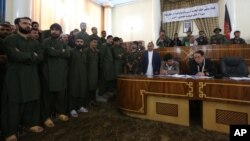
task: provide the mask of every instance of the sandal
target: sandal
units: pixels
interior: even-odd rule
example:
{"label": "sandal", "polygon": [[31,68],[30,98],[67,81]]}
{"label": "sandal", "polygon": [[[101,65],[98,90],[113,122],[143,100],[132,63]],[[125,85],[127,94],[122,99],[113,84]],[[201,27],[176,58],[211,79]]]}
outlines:
{"label": "sandal", "polygon": [[5,137],[5,141],[17,141],[17,139],[16,135],[12,134],[14,135],[8,136],[6,139]]}
{"label": "sandal", "polygon": [[61,114],[60,116],[59,114],[59,119],[62,121],[68,121],[69,119],[67,115]]}
{"label": "sandal", "polygon": [[27,131],[29,131],[35,133],[39,133],[43,132],[43,128],[40,126],[32,126],[34,127],[30,127]]}
{"label": "sandal", "polygon": [[54,122],[49,118],[44,122],[44,123],[46,127],[47,127],[51,128],[55,126]]}

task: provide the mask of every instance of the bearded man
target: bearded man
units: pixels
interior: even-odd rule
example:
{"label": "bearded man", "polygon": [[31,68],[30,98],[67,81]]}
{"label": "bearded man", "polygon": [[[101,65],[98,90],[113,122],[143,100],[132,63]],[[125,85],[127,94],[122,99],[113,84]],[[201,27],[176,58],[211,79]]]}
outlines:
{"label": "bearded man", "polygon": [[87,65],[87,61],[86,54],[84,50],[84,40],[80,36],[75,38],[75,48],[71,50],[71,54],[69,74],[69,83],[68,87],[70,100],[69,103],[70,113],[72,117],[78,117],[78,113],[84,113],[88,112],[87,108],[88,102],[88,80]]}
{"label": "bearded man", "polygon": [[40,45],[38,41],[28,38],[28,34],[30,33],[31,29],[31,19],[27,17],[16,18],[15,22],[17,29],[17,34],[14,34],[6,38],[4,41],[7,57],[8,57],[7,68],[4,84],[2,99],[2,130],[6,141],[13,141],[17,140],[17,134],[20,124],[29,131],[38,133],[43,131],[42,127],[38,126],[39,121],[40,107],[39,108],[40,102],[40,84],[38,72],[38,62],[42,61],[43,57]]}
{"label": "bearded man", "polygon": [[69,49],[66,44],[65,44],[59,39],[61,32],[62,34],[62,29],[60,25],[56,23],[55,23],[50,26],[50,37],[45,39],[42,44],[44,50],[44,54],[45,56],[42,69],[43,75],[42,79],[43,83],[43,93],[42,97],[43,101],[42,114],[42,120],[44,120],[44,122],[45,126],[50,127],[55,127],[54,123],[51,118],[51,115],[55,113],[59,118],[62,121],[68,121],[68,117],[66,114],[67,103],[66,90],[67,82],[68,64],[68,60],[70,56],[70,52]]}

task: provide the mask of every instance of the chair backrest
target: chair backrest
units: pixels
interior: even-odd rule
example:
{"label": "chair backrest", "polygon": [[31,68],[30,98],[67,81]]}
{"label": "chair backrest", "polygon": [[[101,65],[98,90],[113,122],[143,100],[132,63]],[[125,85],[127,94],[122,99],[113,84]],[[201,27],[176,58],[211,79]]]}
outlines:
{"label": "chair backrest", "polygon": [[241,77],[248,76],[249,73],[248,68],[246,64],[245,60],[240,57],[224,57],[226,58],[221,58],[220,61],[220,69],[222,74],[227,77]]}

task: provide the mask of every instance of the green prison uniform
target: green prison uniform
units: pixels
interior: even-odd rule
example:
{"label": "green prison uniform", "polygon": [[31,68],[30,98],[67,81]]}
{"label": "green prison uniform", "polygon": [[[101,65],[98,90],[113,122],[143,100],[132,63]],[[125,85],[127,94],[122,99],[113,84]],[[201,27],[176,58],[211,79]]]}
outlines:
{"label": "green prison uniform", "polygon": [[[44,60],[42,68],[43,75],[42,79],[43,83],[43,92],[42,97],[43,101],[42,106],[42,117],[44,121],[46,117],[47,118],[51,116],[50,115],[54,112],[58,114],[64,114],[66,113],[66,109],[68,105],[68,99],[66,95],[67,78],[68,70],[68,60],[70,56],[70,49],[62,42],[57,39],[50,37],[43,41],[44,56]],[[65,52],[61,51],[65,48]]]}
{"label": "green prison uniform", "polygon": [[75,49],[71,50],[70,66],[69,71],[69,76],[68,81],[69,79],[68,90],[70,99],[69,104],[70,110],[76,109],[74,110],[76,110],[83,106],[85,107],[88,103],[88,74],[87,69],[86,54],[82,48],[81,49],[77,48],[73,48]]}
{"label": "green prison uniform", "polygon": [[[40,107],[39,108],[40,92],[40,82],[38,72],[38,64],[43,58],[43,56],[40,43],[38,41],[27,38],[27,39],[18,34],[14,34],[4,39],[5,50],[8,58],[7,67],[4,83],[2,98],[2,130],[4,136],[9,136],[18,132],[18,128],[20,124],[26,127],[30,127],[38,125],[39,121]],[[37,56],[33,54],[36,52]]]}

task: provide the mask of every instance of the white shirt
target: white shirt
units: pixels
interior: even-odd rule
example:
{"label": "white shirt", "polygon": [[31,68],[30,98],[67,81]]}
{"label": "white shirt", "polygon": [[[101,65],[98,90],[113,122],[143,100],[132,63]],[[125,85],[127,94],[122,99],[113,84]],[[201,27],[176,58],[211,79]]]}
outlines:
{"label": "white shirt", "polygon": [[147,68],[146,75],[153,75],[153,68],[152,63],[153,51],[148,51],[148,64]]}

